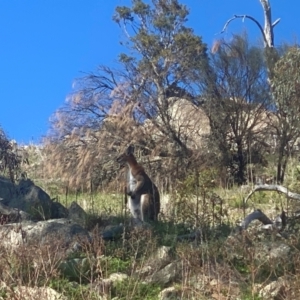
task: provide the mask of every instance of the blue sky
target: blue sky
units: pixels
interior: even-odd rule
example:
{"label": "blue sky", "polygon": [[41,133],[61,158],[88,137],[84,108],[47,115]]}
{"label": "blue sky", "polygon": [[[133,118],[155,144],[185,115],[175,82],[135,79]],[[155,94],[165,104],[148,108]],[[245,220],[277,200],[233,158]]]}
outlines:
{"label": "blue sky", "polygon": [[[119,41],[122,37],[122,33],[119,27],[112,20],[114,8],[119,5],[128,5],[130,0],[11,0],[0,0],[0,62],[1,66],[0,81],[0,125],[11,138],[22,144],[31,142],[38,143],[41,137],[46,134],[49,127],[49,117],[60,107],[64,104],[67,95],[71,92],[74,79],[82,76],[84,72],[90,72],[96,69],[97,65],[103,64],[110,66],[115,62],[118,55],[122,50]],[[252,42],[258,42],[261,37],[257,27],[250,21],[235,20],[224,34],[218,34],[222,29],[226,21],[235,14],[249,14],[263,22],[263,14],[259,0],[181,0],[180,2],[187,5],[190,9],[188,25],[194,29],[196,34],[201,35],[204,42],[211,46],[214,40],[222,37],[230,39],[232,33],[238,33],[247,30]],[[299,0],[289,0],[287,5],[285,0],[271,0],[273,21],[280,17],[281,21],[275,28],[275,41],[277,45],[283,42],[293,43],[299,41],[300,31],[298,16],[300,4]]]}

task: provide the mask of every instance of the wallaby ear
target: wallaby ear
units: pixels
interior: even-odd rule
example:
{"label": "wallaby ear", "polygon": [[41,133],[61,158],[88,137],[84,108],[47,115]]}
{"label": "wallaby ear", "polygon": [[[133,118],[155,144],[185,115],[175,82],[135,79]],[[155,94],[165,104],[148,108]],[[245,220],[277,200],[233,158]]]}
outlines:
{"label": "wallaby ear", "polygon": [[135,146],[131,145],[127,148],[126,153],[126,155],[129,155],[134,153],[134,147]]}

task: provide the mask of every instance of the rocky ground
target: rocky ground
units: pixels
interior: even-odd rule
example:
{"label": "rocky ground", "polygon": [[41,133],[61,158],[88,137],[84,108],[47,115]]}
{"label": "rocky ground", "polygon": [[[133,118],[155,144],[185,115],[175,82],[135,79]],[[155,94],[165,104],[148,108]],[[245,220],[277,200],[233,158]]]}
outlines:
{"label": "rocky ground", "polygon": [[224,221],[214,221],[213,227],[201,222],[197,228],[189,228],[184,224],[171,221],[164,217],[156,224],[150,224],[132,228],[128,219],[106,214],[100,215],[90,214],[74,201],[67,207],[51,199],[49,195],[29,179],[22,179],[17,185],[4,178],[0,178],[0,224],[1,246],[0,267],[2,271],[0,278],[0,296],[5,299],[171,299],[296,299],[300,289],[299,272],[300,260],[299,249],[298,220],[296,215],[287,217],[287,223],[278,227],[273,224],[262,225],[259,221],[255,220],[246,226],[236,226]]}

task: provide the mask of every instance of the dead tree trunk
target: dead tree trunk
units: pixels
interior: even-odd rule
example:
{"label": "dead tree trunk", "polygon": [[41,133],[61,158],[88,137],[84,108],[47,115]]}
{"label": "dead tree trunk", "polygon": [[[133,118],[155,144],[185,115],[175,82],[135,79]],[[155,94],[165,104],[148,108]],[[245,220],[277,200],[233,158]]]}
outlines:
{"label": "dead tree trunk", "polygon": [[270,0],[260,0],[260,2],[263,8],[264,14],[264,27],[261,25],[259,21],[253,17],[249,15],[235,15],[230,19],[226,22],[221,33],[223,33],[227,28],[231,21],[236,20],[234,19],[240,18],[245,19],[245,18],[249,19],[255,23],[258,27],[263,37],[265,48],[273,48],[274,46],[274,27],[280,22],[280,18],[279,18],[275,21],[272,23],[271,7],[269,1]]}

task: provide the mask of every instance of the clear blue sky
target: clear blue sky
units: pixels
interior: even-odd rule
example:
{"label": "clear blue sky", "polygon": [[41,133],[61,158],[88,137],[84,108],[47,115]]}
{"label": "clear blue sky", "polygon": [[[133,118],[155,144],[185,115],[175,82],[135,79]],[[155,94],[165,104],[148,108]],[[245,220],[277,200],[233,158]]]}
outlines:
{"label": "clear blue sky", "polygon": [[[46,134],[49,126],[48,120],[55,110],[62,106],[67,96],[72,90],[72,84],[74,79],[82,76],[82,72],[94,71],[99,64],[112,65],[123,48],[119,44],[122,33],[118,26],[112,20],[114,9],[117,5],[128,5],[130,0],[0,0],[0,60],[1,64],[0,83],[0,124],[10,138],[15,139],[20,143],[39,142],[41,137]],[[263,22],[263,15],[259,0],[181,0],[180,2],[187,5],[190,9],[188,26],[194,28],[196,34],[201,35],[204,41],[210,46],[215,39],[222,37],[230,39],[232,33],[239,33],[246,29],[254,42],[262,37],[256,26],[250,21],[235,20],[224,35],[218,35],[227,20],[235,14],[249,14]],[[300,35],[299,15],[300,0],[271,0],[273,17],[274,22],[279,16],[282,20],[275,28],[275,43],[287,42],[291,43],[297,42]]]}

